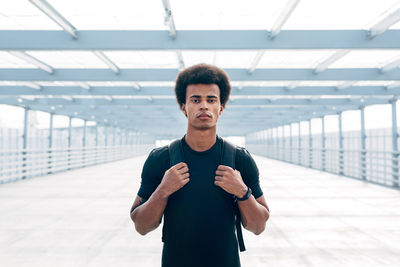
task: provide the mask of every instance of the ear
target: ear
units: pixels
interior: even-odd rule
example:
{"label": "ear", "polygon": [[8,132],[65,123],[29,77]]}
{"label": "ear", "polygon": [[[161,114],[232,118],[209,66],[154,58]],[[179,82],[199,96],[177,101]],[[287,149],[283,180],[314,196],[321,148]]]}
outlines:
{"label": "ear", "polygon": [[224,106],[221,105],[220,108],[219,115],[221,115],[224,109]]}
{"label": "ear", "polygon": [[187,113],[185,107],[186,109],[186,105],[184,104],[181,105],[181,110],[186,117],[187,117]]}

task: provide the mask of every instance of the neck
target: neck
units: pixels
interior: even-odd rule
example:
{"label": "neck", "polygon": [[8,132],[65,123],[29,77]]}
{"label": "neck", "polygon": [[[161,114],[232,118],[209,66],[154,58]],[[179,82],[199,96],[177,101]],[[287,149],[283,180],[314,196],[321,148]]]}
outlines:
{"label": "neck", "polygon": [[186,142],[189,146],[192,149],[199,152],[205,151],[209,149],[215,144],[216,140],[216,127],[214,127],[214,128],[206,130],[198,131],[200,130],[190,130],[188,129],[185,139]]}

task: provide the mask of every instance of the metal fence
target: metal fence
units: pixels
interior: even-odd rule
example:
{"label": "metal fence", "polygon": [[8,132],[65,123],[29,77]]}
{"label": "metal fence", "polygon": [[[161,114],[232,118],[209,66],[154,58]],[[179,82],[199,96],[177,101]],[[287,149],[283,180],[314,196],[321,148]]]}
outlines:
{"label": "metal fence", "polygon": [[61,149],[37,149],[15,150],[0,151],[0,183],[4,183],[59,172],[98,164],[110,162],[136,156],[147,154],[155,146],[150,144],[137,145],[111,146],[102,146],[69,148]]}
{"label": "metal fence", "polygon": [[332,173],[346,176],[388,186],[398,187],[399,181],[399,151],[390,151],[391,145],[391,129],[372,129],[366,131],[366,149],[361,149],[360,131],[343,132],[343,149],[339,149],[339,138],[338,133],[330,133],[325,135],[325,147],[322,146],[321,135],[312,135],[310,144],[310,136],[306,135],[287,137],[261,139],[245,144],[249,151],[255,154],[299,165]]}

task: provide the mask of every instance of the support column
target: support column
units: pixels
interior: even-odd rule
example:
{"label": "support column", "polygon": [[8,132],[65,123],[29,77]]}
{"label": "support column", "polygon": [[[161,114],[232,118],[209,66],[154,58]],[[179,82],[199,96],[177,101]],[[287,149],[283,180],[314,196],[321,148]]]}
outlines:
{"label": "support column", "polygon": [[98,162],[98,152],[99,148],[98,147],[99,142],[98,137],[99,137],[98,134],[98,123],[96,120],[95,131],[95,146],[94,150],[95,148],[94,159],[94,164],[97,164]]}
{"label": "support column", "polygon": [[24,108],[24,126],[23,133],[22,156],[22,179],[25,179],[26,177],[26,172],[27,164],[26,166],[27,158],[27,150],[28,132],[28,128],[29,112],[29,108]]}
{"label": "support column", "polygon": [[276,135],[275,133],[276,137],[276,158],[279,159],[280,159],[280,141],[279,137],[280,139],[279,132],[279,126],[278,126],[274,129],[276,129],[275,131]]}
{"label": "support column", "polygon": [[87,127],[87,122],[88,121],[84,120],[83,130],[82,145],[82,162],[83,166],[86,166],[86,143]]}
{"label": "support column", "polygon": [[292,132],[292,123],[290,123],[289,126],[289,161],[292,162],[293,162],[293,147]]}
{"label": "support column", "polygon": [[49,129],[48,144],[48,163],[47,161],[48,168],[48,172],[46,173],[50,174],[52,173],[51,168],[52,170],[52,159],[53,137],[53,120],[54,114],[52,113],[50,113]]}
{"label": "support column", "polygon": [[288,161],[287,160],[286,154],[287,155],[286,151],[287,151],[286,147],[285,132],[285,125],[283,125],[282,128],[282,143],[283,159],[284,161]]}
{"label": "support column", "polygon": [[311,120],[310,118],[308,125],[309,123],[309,168],[312,168],[313,164],[313,154],[312,137],[312,129]]}
{"label": "support column", "polygon": [[367,155],[366,148],[366,143],[365,124],[365,107],[360,107],[361,119],[361,157],[360,161],[361,165],[361,178],[364,180],[366,180],[366,153]]}
{"label": "support column", "polygon": [[113,130],[113,146],[117,145],[116,144],[116,128],[114,125]]}
{"label": "support column", "polygon": [[68,170],[70,170],[71,160],[71,142],[72,126],[72,117],[69,117],[68,135],[68,157],[67,155],[68,159],[67,161],[68,163]]}
{"label": "support column", "polygon": [[339,132],[339,175],[344,175],[344,155],[343,144],[344,136],[343,138],[342,123],[342,112],[341,112],[339,113],[338,114]]}
{"label": "support column", "polygon": [[108,137],[108,129],[106,125],[104,127],[104,143],[106,147],[108,144],[108,139],[107,141]]}
{"label": "support column", "polygon": [[326,144],[325,127],[325,116],[322,116],[321,120],[322,124],[321,122],[322,127],[321,128],[322,131],[321,132],[322,150],[322,170],[325,171],[326,171]]}
{"label": "support column", "polygon": [[397,127],[397,109],[396,107],[397,99],[393,99],[391,102],[392,108],[392,179],[393,187],[399,187],[399,164],[398,159],[399,161],[398,140],[398,136],[399,138]]}
{"label": "support column", "polygon": [[299,121],[298,136],[298,164],[301,165],[302,165],[302,153],[301,148],[302,150],[301,141],[301,121]]}

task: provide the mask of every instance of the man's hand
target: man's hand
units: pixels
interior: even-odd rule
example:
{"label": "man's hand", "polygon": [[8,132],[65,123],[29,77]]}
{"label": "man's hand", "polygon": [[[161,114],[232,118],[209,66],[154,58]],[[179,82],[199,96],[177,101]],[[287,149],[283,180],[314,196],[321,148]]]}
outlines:
{"label": "man's hand", "polygon": [[229,166],[219,165],[216,171],[215,181],[215,185],[219,186],[227,192],[234,195],[239,198],[242,198],[246,194],[248,189],[244,182],[243,181],[240,172],[236,170],[234,170],[230,167]]}
{"label": "man's hand", "polygon": [[182,162],[173,166],[165,172],[164,176],[161,183],[160,184],[158,190],[164,193],[167,198],[169,196],[180,189],[184,186],[190,181],[189,176],[189,170],[187,164],[183,162]]}

